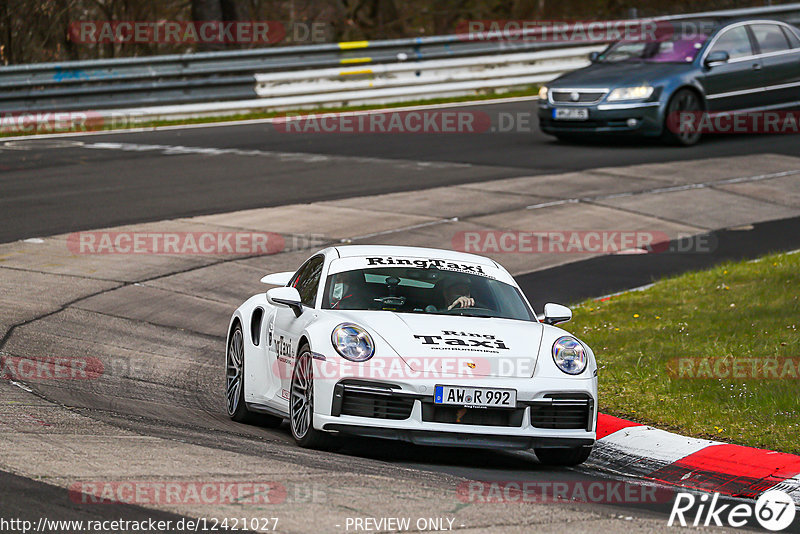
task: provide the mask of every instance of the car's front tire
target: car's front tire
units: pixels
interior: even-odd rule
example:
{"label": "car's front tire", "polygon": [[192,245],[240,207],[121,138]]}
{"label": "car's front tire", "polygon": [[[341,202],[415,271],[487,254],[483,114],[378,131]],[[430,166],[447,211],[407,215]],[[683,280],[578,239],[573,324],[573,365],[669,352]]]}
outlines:
{"label": "car's front tire", "polygon": [[244,397],[245,364],[244,351],[244,339],[241,325],[237,323],[230,335],[226,355],[226,395],[227,413],[232,420],[241,423],[253,424],[273,428],[280,426],[283,419],[276,416],[264,414],[256,414],[248,410]]}
{"label": "car's front tire", "polygon": [[335,439],[327,433],[315,429],[313,425],[314,407],[314,370],[312,354],[308,345],[302,345],[299,351],[291,378],[289,411],[290,415],[290,426],[292,435],[298,445],[305,448],[320,449],[329,449],[335,446]]}
{"label": "car's front tire", "polygon": [[[689,89],[680,89],[671,97],[666,109],[663,126],[662,140],[668,144],[682,146],[691,146],[699,142],[702,135],[701,133],[688,131],[687,132],[673,131],[676,124],[675,115],[685,112],[698,113],[703,111],[703,105],[698,94],[694,91]],[[678,126],[681,121],[677,121]]]}
{"label": "car's front tire", "polygon": [[563,448],[536,448],[534,451],[540,463],[548,465],[559,466],[575,466],[583,463],[589,458],[592,448],[591,446],[586,447]]}

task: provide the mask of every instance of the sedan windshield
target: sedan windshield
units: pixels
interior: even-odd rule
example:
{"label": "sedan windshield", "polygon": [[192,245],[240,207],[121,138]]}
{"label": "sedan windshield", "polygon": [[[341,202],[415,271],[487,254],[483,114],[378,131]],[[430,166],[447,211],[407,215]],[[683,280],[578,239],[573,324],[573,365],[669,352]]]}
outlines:
{"label": "sedan windshield", "polygon": [[685,63],[693,61],[708,38],[708,35],[698,35],[691,38],[668,39],[651,41],[621,41],[612,45],[598,57],[598,61],[605,62],[629,62],[633,61],[657,63]]}
{"label": "sedan windshield", "polygon": [[485,276],[430,268],[383,267],[379,268],[346,271],[328,276],[322,305],[323,309],[354,310],[385,310],[398,312],[440,315],[456,315],[482,317],[491,317],[529,321],[536,320],[516,287]]}

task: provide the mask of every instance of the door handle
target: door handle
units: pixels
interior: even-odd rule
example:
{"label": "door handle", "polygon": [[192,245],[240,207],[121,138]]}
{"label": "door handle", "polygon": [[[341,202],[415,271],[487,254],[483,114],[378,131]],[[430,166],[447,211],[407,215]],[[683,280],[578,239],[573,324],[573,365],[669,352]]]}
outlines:
{"label": "door handle", "polygon": [[762,65],[759,63],[755,63],[752,65],[752,69],[758,71],[762,69]]}

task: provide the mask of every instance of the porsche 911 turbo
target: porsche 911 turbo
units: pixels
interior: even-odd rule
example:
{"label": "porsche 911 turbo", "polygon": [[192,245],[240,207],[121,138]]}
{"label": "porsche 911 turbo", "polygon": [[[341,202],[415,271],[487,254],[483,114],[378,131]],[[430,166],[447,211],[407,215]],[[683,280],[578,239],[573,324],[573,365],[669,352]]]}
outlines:
{"label": "porsche 911 turbo", "polygon": [[579,339],[554,325],[570,320],[570,308],[551,303],[544,306],[543,315],[538,317],[510,274],[493,260],[475,255],[435,249],[388,246],[340,246],[325,249],[313,255],[296,271],[267,275],[261,282],[278,286],[250,298],[235,311],[228,327],[226,361],[226,394],[228,415],[236,421],[278,426],[286,418],[295,441],[302,447],[329,448],[343,435],[405,440],[414,444],[499,449],[533,449],[542,463],[573,466],[587,460],[595,440],[597,413],[597,367],[592,350]]}

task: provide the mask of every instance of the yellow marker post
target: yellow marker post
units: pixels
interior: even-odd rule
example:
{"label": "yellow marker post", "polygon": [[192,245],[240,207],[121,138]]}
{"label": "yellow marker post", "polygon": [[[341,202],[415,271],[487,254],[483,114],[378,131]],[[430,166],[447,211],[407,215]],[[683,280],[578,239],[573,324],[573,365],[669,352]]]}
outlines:
{"label": "yellow marker post", "polygon": [[359,57],[355,58],[342,58],[340,61],[341,64],[349,64],[368,63],[372,61],[372,57]]}
{"label": "yellow marker post", "polygon": [[347,50],[363,48],[367,48],[369,45],[369,41],[353,41],[351,42],[342,42],[338,43],[341,50]]}
{"label": "yellow marker post", "polygon": [[359,70],[340,71],[339,74],[341,76],[358,75],[369,74],[373,74],[373,70],[371,69],[361,69]]}

